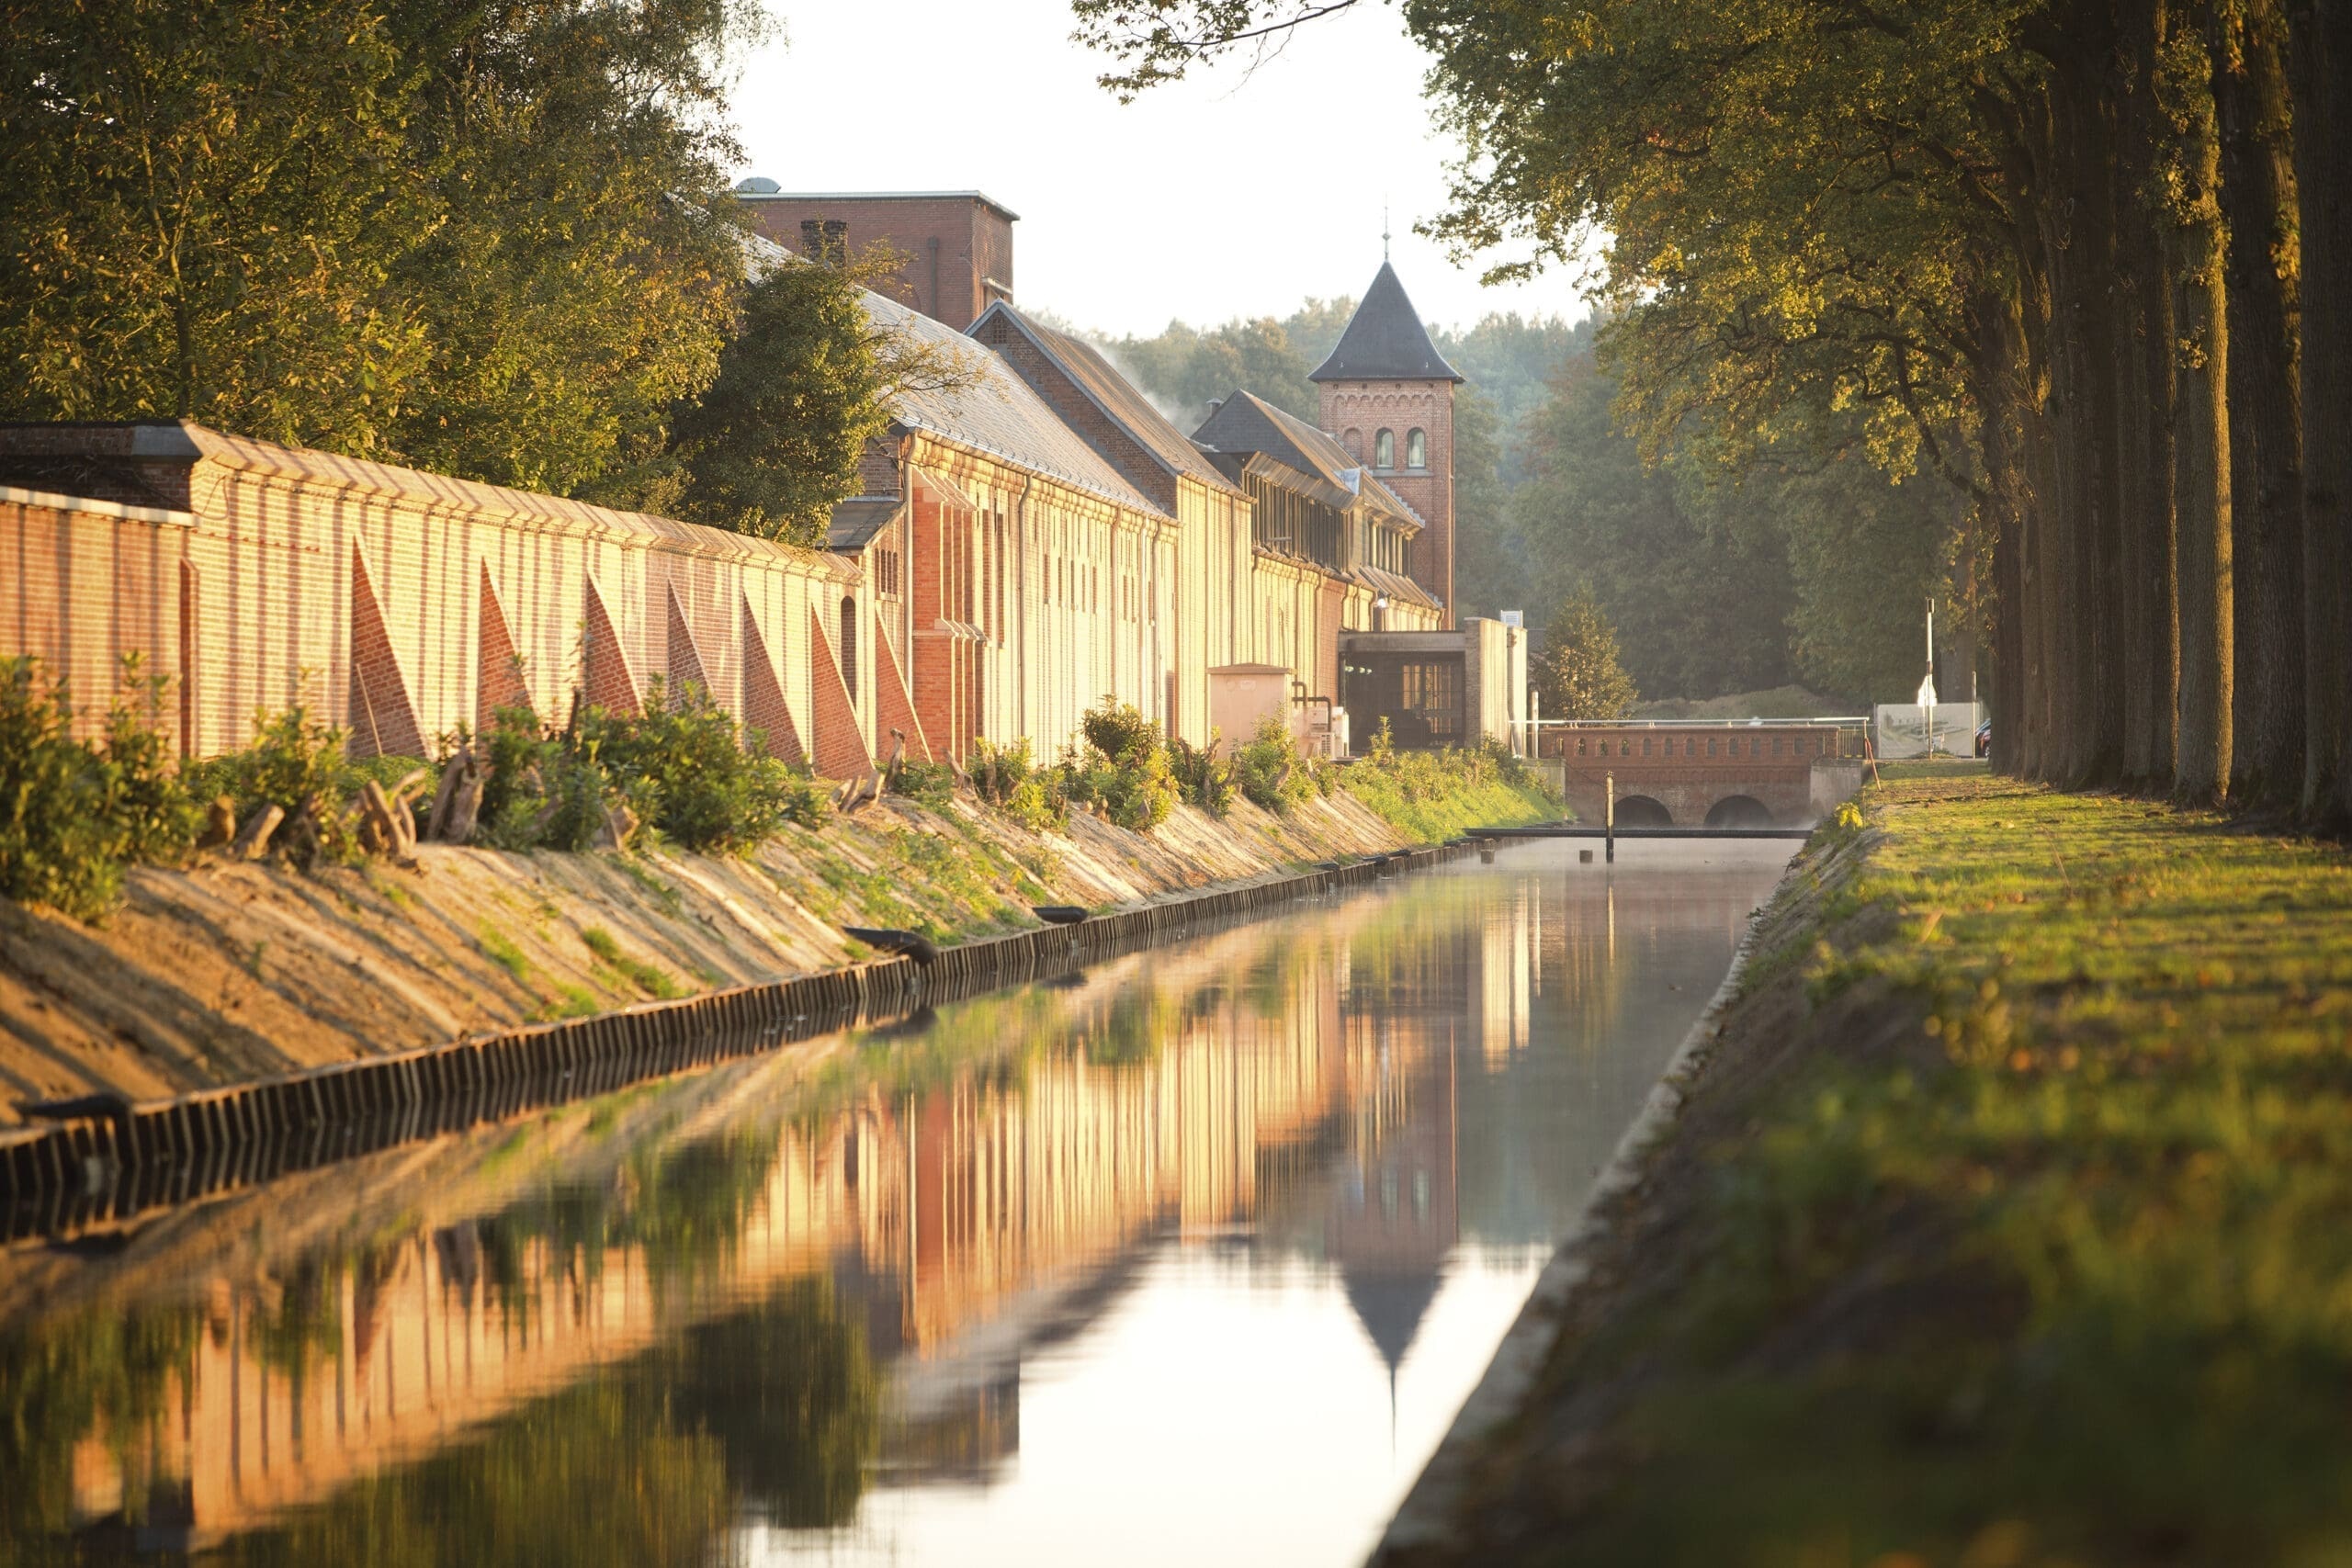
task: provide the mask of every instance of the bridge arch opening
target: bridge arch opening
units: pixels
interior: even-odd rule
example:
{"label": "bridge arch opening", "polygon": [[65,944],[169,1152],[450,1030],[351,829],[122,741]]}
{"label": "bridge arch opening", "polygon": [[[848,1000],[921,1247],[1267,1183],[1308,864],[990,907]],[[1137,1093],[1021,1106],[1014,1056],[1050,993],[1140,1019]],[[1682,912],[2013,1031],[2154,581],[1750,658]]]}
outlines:
{"label": "bridge arch opening", "polygon": [[1708,812],[1704,825],[1710,828],[1765,828],[1774,826],[1773,816],[1770,809],[1753,796],[1736,794],[1719,800]]}
{"label": "bridge arch opening", "polygon": [[1639,795],[1619,796],[1615,803],[1614,823],[1620,827],[1666,827],[1673,825],[1671,813],[1664,804],[1654,797]]}

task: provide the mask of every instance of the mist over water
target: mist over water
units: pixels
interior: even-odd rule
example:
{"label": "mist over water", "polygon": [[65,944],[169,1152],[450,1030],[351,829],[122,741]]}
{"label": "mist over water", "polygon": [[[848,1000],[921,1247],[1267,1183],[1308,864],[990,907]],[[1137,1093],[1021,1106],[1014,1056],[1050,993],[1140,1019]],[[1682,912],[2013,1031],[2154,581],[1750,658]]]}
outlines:
{"label": "mist over water", "polygon": [[142,1221],[132,1233],[0,1253],[0,1560],[205,1551],[263,1562],[1351,1562],[1362,1558],[1432,1450],[1781,870],[1787,844],[1625,844],[1613,873],[1552,843],[1392,882],[1044,983],[508,1124],[383,1154]]}

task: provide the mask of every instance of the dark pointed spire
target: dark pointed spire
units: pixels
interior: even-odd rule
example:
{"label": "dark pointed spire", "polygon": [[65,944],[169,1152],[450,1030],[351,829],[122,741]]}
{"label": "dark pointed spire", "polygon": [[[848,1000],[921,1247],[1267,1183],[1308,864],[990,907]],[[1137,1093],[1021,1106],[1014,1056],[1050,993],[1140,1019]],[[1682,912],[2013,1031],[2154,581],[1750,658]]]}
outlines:
{"label": "dark pointed spire", "polygon": [[1314,381],[1403,379],[1463,381],[1463,378],[1441,356],[1391,266],[1385,260],[1351,317],[1331,355],[1308,378]]}

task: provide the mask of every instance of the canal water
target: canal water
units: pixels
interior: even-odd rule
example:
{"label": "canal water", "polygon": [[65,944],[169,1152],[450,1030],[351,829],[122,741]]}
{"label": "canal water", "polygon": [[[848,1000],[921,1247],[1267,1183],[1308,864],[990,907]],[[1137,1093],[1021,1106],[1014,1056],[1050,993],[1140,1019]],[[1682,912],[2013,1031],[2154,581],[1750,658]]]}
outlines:
{"label": "canal water", "polygon": [[0,1562],[201,1552],[225,1562],[356,1564],[995,1563],[1344,1564],[1361,1561],[1442,1434],[1787,861],[1773,843],[1628,844],[1612,872],[1555,840],[1295,906],[1292,911],[913,1018],[149,1216],[123,1232],[53,1238],[0,1252]]}

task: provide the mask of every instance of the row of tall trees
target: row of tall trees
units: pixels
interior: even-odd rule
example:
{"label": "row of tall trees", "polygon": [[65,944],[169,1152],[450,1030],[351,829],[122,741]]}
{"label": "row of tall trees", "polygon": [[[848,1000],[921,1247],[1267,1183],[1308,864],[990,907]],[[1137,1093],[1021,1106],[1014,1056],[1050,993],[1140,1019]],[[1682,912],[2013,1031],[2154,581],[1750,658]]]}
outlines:
{"label": "row of tall trees", "polygon": [[[1620,413],[1654,450],[1700,419],[1730,463],[1819,436],[1824,416],[1855,422],[1872,458],[1893,474],[1931,474],[1967,498],[1970,537],[1958,552],[1994,646],[1996,762],[2065,785],[2117,784],[2344,821],[2352,806],[2346,487],[2352,457],[2346,315],[2344,15],[2319,0],[1404,0],[1408,27],[1431,51],[1438,112],[1469,149],[1438,231],[1468,253],[1519,241],[1540,264],[1604,236],[1602,290],[1619,312]],[[1074,0],[1082,34],[1120,54],[1108,85],[1132,94],[1222,50],[1327,10],[1269,0]]]}
{"label": "row of tall trees", "polygon": [[757,265],[723,174],[739,154],[723,114],[734,61],[767,25],[756,0],[478,0],[421,6],[369,0],[0,0],[0,420],[187,418],[241,434],[803,540],[820,534],[832,501],[855,488],[857,453],[894,384],[951,373],[874,326],[856,293],[888,260],[840,269]]}

